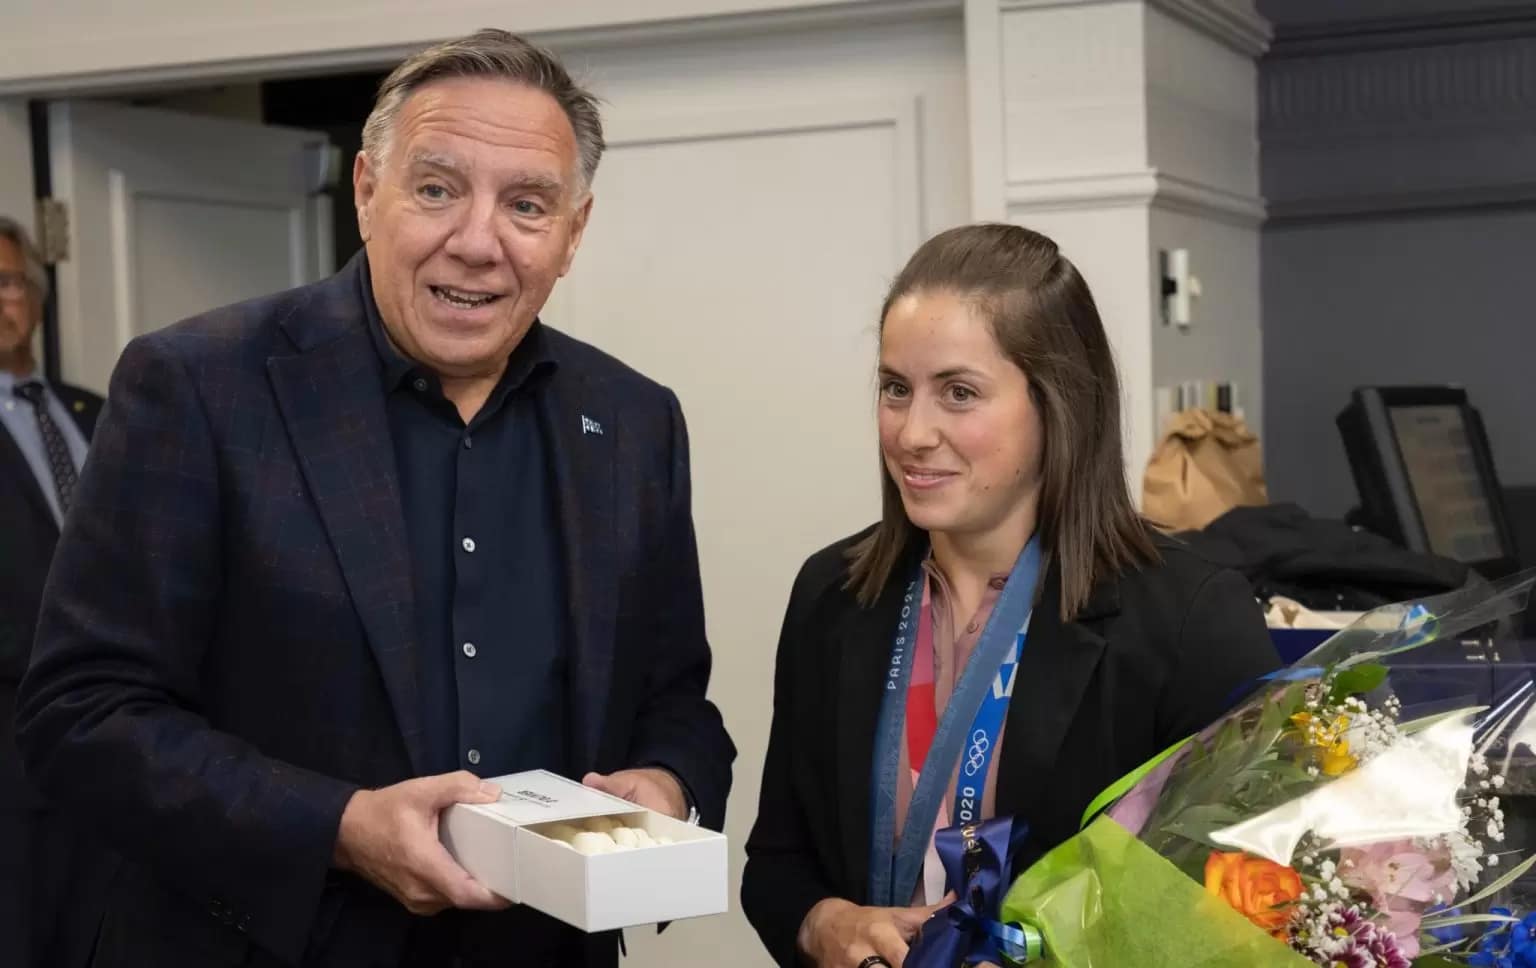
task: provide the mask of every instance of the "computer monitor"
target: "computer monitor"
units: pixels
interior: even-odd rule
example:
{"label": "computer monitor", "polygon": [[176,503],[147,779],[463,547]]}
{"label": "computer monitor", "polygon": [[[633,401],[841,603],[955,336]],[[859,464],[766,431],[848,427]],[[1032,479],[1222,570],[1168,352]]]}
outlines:
{"label": "computer monitor", "polygon": [[1461,388],[1448,386],[1359,388],[1337,420],[1360,498],[1359,524],[1414,550],[1458,560],[1493,578],[1514,571],[1518,556],[1480,416]]}

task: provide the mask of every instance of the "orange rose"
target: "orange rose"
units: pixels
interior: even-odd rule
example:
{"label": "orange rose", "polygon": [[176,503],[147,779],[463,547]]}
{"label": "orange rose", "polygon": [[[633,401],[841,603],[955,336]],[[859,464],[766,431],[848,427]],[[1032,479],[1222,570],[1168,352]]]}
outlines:
{"label": "orange rose", "polygon": [[1288,912],[1276,908],[1299,898],[1303,892],[1301,880],[1296,870],[1267,860],[1249,857],[1241,852],[1213,852],[1209,856],[1205,866],[1205,887],[1209,894],[1223,898],[1236,910],[1257,926],[1271,932],[1280,929],[1288,919]]}

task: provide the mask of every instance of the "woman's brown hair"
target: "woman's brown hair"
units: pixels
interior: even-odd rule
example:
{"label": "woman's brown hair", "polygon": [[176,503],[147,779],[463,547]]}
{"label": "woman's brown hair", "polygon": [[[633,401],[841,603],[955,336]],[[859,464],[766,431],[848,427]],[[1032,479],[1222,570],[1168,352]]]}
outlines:
{"label": "woman's brown hair", "polygon": [[[972,301],[988,319],[1001,350],[1026,374],[1044,431],[1038,532],[1045,552],[1061,567],[1061,620],[1069,621],[1082,609],[1096,583],[1121,571],[1157,560],[1152,529],[1135,510],[1126,484],[1121,441],[1119,381],[1109,343],[1090,290],[1079,273],[1051,239],[1023,227],[1004,224],[977,224],[944,231],[921,246],[892,284],[881,310],[881,326],[896,300],[922,292],[954,293]],[[883,519],[874,531],[850,550],[849,586],[863,605],[873,605],[909,545],[921,539],[921,532],[907,518],[898,489],[881,461]]]}

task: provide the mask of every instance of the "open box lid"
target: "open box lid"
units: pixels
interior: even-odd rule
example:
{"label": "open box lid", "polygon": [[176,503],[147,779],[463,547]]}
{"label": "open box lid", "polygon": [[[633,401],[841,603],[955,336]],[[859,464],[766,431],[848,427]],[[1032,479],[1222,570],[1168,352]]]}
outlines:
{"label": "open box lid", "polygon": [[633,803],[584,786],[574,781],[543,770],[486,778],[501,787],[502,795],[499,801],[487,804],[459,804],[463,808],[490,815],[518,826],[602,816],[641,813],[644,809]]}

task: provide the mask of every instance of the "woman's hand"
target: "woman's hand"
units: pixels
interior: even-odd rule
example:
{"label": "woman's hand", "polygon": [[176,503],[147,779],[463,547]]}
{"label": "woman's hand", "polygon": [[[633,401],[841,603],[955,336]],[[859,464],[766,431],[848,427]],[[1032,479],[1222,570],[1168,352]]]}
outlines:
{"label": "woman's hand", "polygon": [[843,899],[828,898],[814,906],[803,921],[798,934],[798,948],[817,968],[858,968],[871,956],[879,956],[892,968],[900,968],[908,952],[909,945],[923,924],[937,911],[952,902],[953,895],[936,905],[923,907],[893,908],[861,906]]}

